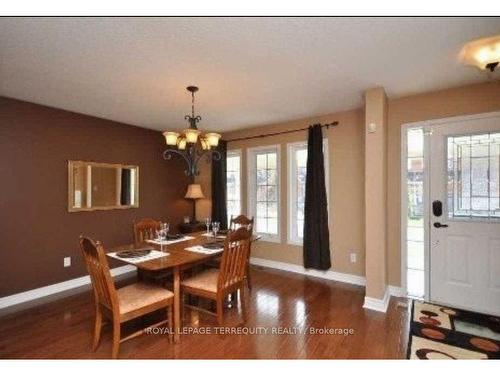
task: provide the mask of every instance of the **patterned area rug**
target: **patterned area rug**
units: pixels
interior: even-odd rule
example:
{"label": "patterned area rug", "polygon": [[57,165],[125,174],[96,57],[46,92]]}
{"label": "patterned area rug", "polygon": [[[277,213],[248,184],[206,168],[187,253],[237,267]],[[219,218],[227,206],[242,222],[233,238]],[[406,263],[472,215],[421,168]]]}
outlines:
{"label": "patterned area rug", "polygon": [[413,301],[409,343],[408,344],[407,358],[414,359],[500,359],[500,317],[486,315],[417,301]]}

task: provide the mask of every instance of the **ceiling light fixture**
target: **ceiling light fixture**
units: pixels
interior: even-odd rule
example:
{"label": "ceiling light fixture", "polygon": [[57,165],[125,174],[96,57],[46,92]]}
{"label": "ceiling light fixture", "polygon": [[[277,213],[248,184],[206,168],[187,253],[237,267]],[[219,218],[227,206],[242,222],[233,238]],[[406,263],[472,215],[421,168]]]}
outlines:
{"label": "ceiling light fixture", "polygon": [[466,64],[475,66],[482,70],[487,70],[491,72],[494,72],[500,61],[500,36],[491,37],[475,40],[465,44],[461,52],[461,59]]}
{"label": "ceiling light fixture", "polygon": [[197,123],[202,120],[200,116],[195,116],[194,106],[195,104],[195,94],[199,89],[195,86],[188,86],[186,89],[191,93],[192,101],[192,111],[191,115],[186,115],[185,118],[189,123],[189,127],[184,130],[182,134],[172,131],[166,131],[163,133],[168,148],[164,152],[164,159],[168,160],[172,159],[172,155],[179,155],[187,162],[187,168],[184,173],[190,177],[199,175],[198,162],[205,154],[208,161],[213,160],[221,160],[221,155],[219,151],[213,149],[213,147],[217,147],[222,135],[215,133],[207,133],[203,135],[197,127]]}

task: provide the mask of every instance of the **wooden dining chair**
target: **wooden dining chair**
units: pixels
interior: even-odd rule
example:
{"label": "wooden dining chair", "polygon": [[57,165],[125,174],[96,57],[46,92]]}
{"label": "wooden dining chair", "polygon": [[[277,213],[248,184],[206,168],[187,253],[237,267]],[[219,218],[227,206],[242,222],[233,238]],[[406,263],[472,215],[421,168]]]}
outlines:
{"label": "wooden dining chair", "polygon": [[[209,269],[195,275],[185,280],[181,281],[181,301],[185,307],[202,311],[216,316],[219,325],[223,325],[223,316],[224,302],[228,295],[239,290],[241,294],[241,305],[243,316],[243,321],[246,321],[246,287],[245,276],[247,268],[246,266],[250,244],[250,231],[243,226],[235,231],[229,231],[225,240],[220,269]],[[191,305],[184,305],[184,295],[188,294],[216,301],[216,313]]]}
{"label": "wooden dining chair", "polygon": [[147,240],[156,238],[156,231],[160,229],[161,224],[160,222],[150,218],[145,218],[135,222],[134,220],[134,240],[136,245],[139,245]]}
{"label": "wooden dining chair", "polygon": [[[145,218],[133,223],[134,237],[134,241],[136,246],[140,246],[144,244],[147,240],[156,239],[156,231],[160,229],[161,226],[161,222],[150,218]],[[159,284],[163,286],[167,286],[171,278],[172,272],[169,270],[162,272],[147,272],[138,269],[137,274],[138,280],[149,280]]]}
{"label": "wooden dining chair", "polygon": [[[103,317],[107,318],[112,322],[113,330],[112,358],[118,358],[119,344],[140,335],[148,329],[166,324],[172,334],[172,308],[174,294],[170,291],[153,284],[144,283],[140,282],[116,289],[110,273],[104,249],[102,244],[84,236],[80,236],[80,245],[91,281],[94,294],[95,310],[95,322],[92,349],[96,351],[100,340]],[[136,332],[121,339],[121,324],[160,309],[165,309],[167,319]]]}
{"label": "wooden dining chair", "polygon": [[[229,225],[230,230],[236,230],[237,228],[244,227],[250,231],[250,235],[254,234],[253,233],[254,221],[254,217],[250,218],[242,214],[241,214],[233,218],[231,214],[230,223],[230,227]],[[246,277],[249,289],[251,290],[252,286],[250,272],[250,263],[251,247],[251,243],[248,253],[248,257]],[[234,294],[233,297],[237,297]]]}

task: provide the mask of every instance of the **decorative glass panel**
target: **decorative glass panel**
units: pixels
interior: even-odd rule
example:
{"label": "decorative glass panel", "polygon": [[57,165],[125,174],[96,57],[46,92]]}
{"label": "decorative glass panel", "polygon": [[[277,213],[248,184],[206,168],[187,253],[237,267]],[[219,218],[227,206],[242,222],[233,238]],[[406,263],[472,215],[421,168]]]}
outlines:
{"label": "decorative glass panel", "polygon": [[447,138],[448,172],[448,181],[447,185],[448,195],[448,202],[447,209],[449,218],[467,218],[500,219],[499,199],[500,195],[499,177],[500,159],[500,133],[488,133],[465,136],[452,136]]}

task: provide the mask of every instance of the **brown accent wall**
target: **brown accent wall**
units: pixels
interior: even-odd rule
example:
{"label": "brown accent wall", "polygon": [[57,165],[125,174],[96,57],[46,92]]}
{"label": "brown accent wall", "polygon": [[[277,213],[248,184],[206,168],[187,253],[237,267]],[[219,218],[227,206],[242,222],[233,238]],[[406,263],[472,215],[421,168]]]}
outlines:
{"label": "brown accent wall", "polygon": [[[133,238],[132,226],[133,220],[149,217],[170,221],[174,226],[181,221],[183,216],[190,214],[190,203],[183,199],[188,182],[183,172],[184,166],[180,160],[172,161],[163,160],[164,141],[160,132],[150,130],[38,105],[0,97],[0,297],[82,276],[86,273],[78,245],[78,236],[82,233],[102,241],[108,247],[131,242]],[[140,169],[139,208],[102,211],[68,213],[67,208],[67,160],[81,160],[138,165]],[[72,256],[72,267],[63,268],[64,256]],[[112,267],[124,264],[111,262]]]}
{"label": "brown accent wall", "polygon": [[[329,162],[329,210],[330,232],[330,249],[332,256],[332,270],[349,274],[364,275],[365,235],[364,208],[364,110],[358,109],[329,115],[252,128],[223,134],[224,139],[228,140],[236,138],[302,128],[318,122],[325,123],[337,120],[341,125],[327,130],[323,128],[323,136],[328,138]],[[276,136],[228,143],[228,149],[242,149],[242,210],[244,214],[247,209],[247,149],[251,147],[280,144],[281,148],[281,190],[280,194],[281,206],[280,217],[281,243],[257,241],[252,249],[252,256],[277,261],[301,265],[303,264],[302,246],[287,244],[288,176],[287,143],[307,141],[307,132],[303,131]],[[351,251],[357,252],[357,263],[351,263],[348,256]]]}

